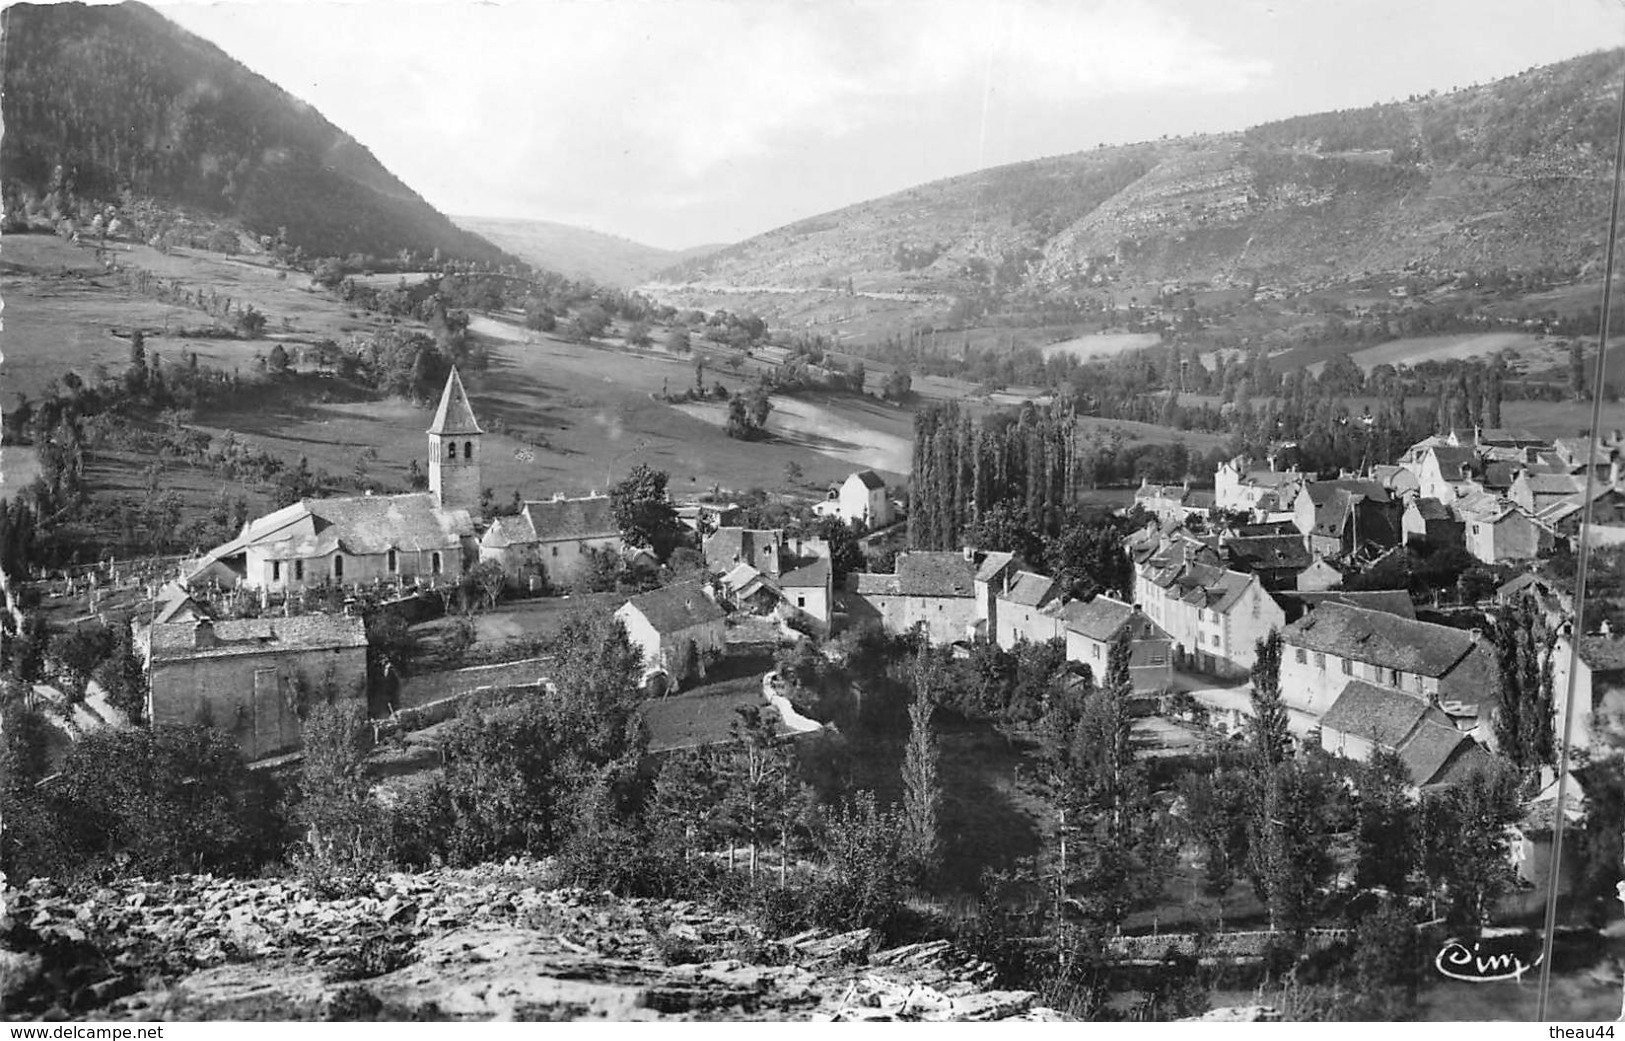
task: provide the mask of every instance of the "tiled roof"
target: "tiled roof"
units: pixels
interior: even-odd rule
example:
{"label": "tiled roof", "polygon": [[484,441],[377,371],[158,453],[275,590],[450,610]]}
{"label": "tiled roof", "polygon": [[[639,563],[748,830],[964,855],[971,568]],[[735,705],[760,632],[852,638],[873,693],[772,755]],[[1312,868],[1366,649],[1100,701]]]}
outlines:
{"label": "tiled roof", "polygon": [[1510,500],[1492,493],[1475,491],[1458,499],[1455,505],[1456,512],[1465,519],[1486,523],[1494,523],[1517,509],[1516,504]]}
{"label": "tiled roof", "polygon": [[498,549],[514,545],[530,544],[536,542],[536,533],[528,518],[524,514],[514,516],[500,516],[495,518],[481,539],[482,547]]}
{"label": "tiled roof", "polygon": [[786,588],[799,587],[803,588],[810,587],[823,588],[829,584],[832,573],[832,563],[827,557],[820,557],[787,573],[780,578],[779,585]]}
{"label": "tiled roof", "polygon": [[1456,447],[1444,445],[1437,445],[1429,449],[1437,460],[1440,472],[1446,480],[1459,480],[1464,471],[1471,472],[1477,470],[1481,462],[1475,450],[1469,447]]}
{"label": "tiled roof", "polygon": [[1193,509],[1202,509],[1211,510],[1215,505],[1216,500],[1214,491],[1208,490],[1192,490],[1187,494],[1186,505]]}
{"label": "tiled roof", "polygon": [[1525,472],[1520,478],[1532,493],[1563,495],[1583,492],[1585,485],[1585,476],[1562,473]]}
{"label": "tiled roof", "polygon": [[1477,440],[1481,444],[1536,446],[1550,444],[1547,440],[1521,428],[1485,428],[1479,431]]}
{"label": "tiled roof", "polygon": [[1422,698],[1359,680],[1350,680],[1320,721],[1323,727],[1364,738],[1384,747],[1396,748],[1429,711],[1429,704]]}
{"label": "tiled roof", "polygon": [[218,657],[278,650],[298,650],[365,647],[367,643],[364,621],[358,617],[322,614],[213,621],[212,628],[216,642],[215,646],[195,647],[198,623],[191,621],[157,623],[150,628],[150,644],[154,660],[180,660],[198,657]]}
{"label": "tiled roof", "polygon": [[1419,787],[1458,783],[1473,768],[1488,762],[1489,755],[1473,738],[1450,724],[1425,717],[1396,751],[1409,770],[1413,783]]}
{"label": "tiled roof", "polygon": [[1353,478],[1343,478],[1332,480],[1310,482],[1306,486],[1312,501],[1318,505],[1331,499],[1340,491],[1351,497],[1362,496],[1375,502],[1386,503],[1391,499],[1388,489],[1376,481]]}
{"label": "tiled roof", "polygon": [[1413,501],[1412,505],[1423,519],[1429,521],[1447,521],[1451,519],[1451,513],[1448,507],[1438,499],[1433,497],[1419,497]]}
{"label": "tiled roof", "polygon": [[468,511],[441,509],[431,493],[301,500],[297,506],[313,520],[314,536],[268,543],[273,556],[289,559],[322,555],[334,549],[358,555],[381,554],[392,548],[403,551],[457,549],[463,538],[473,536],[474,526]]}
{"label": "tiled roof", "polygon": [[748,585],[761,578],[761,573],[754,567],[747,563],[739,563],[722,576],[722,583],[737,592],[744,589]]}
{"label": "tiled roof", "polygon": [[1486,464],[1481,480],[1485,488],[1498,490],[1510,488],[1520,467],[1519,463],[1503,461],[1494,461]]}
{"label": "tiled roof", "polygon": [[697,582],[680,582],[630,598],[622,609],[631,608],[642,614],[659,633],[668,634],[705,623],[719,621],[724,618],[724,611],[708,596]]}
{"label": "tiled roof", "polygon": [[1101,642],[1111,641],[1135,613],[1131,605],[1104,595],[1097,595],[1089,601],[1073,601],[1068,603],[1062,613],[1068,630]]}
{"label": "tiled roof", "polygon": [[1003,552],[988,552],[981,559],[977,566],[974,576],[975,581],[986,582],[992,582],[1008,566],[1014,563],[1015,557],[1013,553]]}
{"label": "tiled roof", "polygon": [[1020,606],[1039,607],[1052,599],[1056,591],[1056,581],[1051,577],[1027,571],[1022,571],[1017,573],[1008,590],[998,598]]}
{"label": "tiled roof", "polygon": [[1296,591],[1285,591],[1275,594],[1278,599],[1286,602],[1297,601],[1311,610],[1327,603],[1338,603],[1394,615],[1398,617],[1414,620],[1416,616],[1414,605],[1408,592],[1400,590],[1356,591],[1331,590],[1320,592]]}
{"label": "tiled roof", "polygon": [[1429,677],[1441,677],[1463,660],[1475,642],[1472,634],[1459,629],[1402,618],[1394,615],[1328,601],[1285,629],[1283,635],[1288,644]]}
{"label": "tiled roof", "polygon": [[945,597],[958,596],[972,597],[975,566],[958,553],[915,551],[897,554],[895,566],[900,591],[906,595]]}
{"label": "tiled roof", "polygon": [[614,519],[609,496],[601,495],[575,498],[527,501],[524,505],[524,511],[530,519],[537,541],[546,542],[595,538],[611,538],[619,535],[619,529]]}
{"label": "tiled roof", "polygon": [[476,421],[457,369],[453,367],[448,377],[436,412],[428,433],[442,435],[483,434]]}
{"label": "tiled roof", "polygon": [[1313,562],[1302,536],[1276,535],[1228,539],[1223,544],[1233,563],[1243,563],[1254,568],[1285,568],[1300,570]]}
{"label": "tiled roof", "polygon": [[885,489],[886,483],[872,470],[866,469],[853,474],[868,490]]}

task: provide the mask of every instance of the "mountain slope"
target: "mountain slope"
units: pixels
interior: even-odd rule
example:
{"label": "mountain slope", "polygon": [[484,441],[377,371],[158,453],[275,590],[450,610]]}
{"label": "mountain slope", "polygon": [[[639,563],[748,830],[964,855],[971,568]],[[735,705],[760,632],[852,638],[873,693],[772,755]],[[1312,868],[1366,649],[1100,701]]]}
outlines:
{"label": "mountain slope", "polygon": [[724,287],[849,287],[859,292],[933,292],[951,294],[982,309],[1018,307],[1023,300],[1064,300],[1092,290],[1151,286],[1170,281],[1237,287],[1257,283],[1337,282],[1371,271],[1552,266],[1577,270],[1601,257],[1621,51],[1587,55],[1479,87],[1357,110],[1300,117],[1239,132],[1107,148],[996,168],[932,183],[789,225],[660,273],[661,280]]}
{"label": "mountain slope", "polygon": [[488,217],[454,216],[453,221],[460,227],[477,234],[535,266],[559,272],[571,278],[585,279],[616,288],[631,288],[666,267],[710,254],[721,246],[708,246],[682,251],[668,250],[580,227],[547,221]]}
{"label": "mountain slope", "polygon": [[68,3],[52,5],[17,4],[4,10],[4,135],[0,150],[8,213],[29,204],[70,212],[75,200],[117,201],[123,192],[237,221],[256,233],[273,235],[285,228],[288,241],[314,255],[361,253],[390,255],[404,249],[499,262],[509,259],[488,242],[458,228],[384,168],[367,149],[300,101],[207,42],[137,2],[105,7]]}

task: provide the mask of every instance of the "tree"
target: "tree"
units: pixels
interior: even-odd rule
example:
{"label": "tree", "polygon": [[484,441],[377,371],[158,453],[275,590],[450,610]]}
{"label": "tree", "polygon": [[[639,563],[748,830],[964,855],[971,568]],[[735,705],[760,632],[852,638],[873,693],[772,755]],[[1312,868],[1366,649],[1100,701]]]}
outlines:
{"label": "tree", "polygon": [[289,370],[289,359],[286,350],[278,343],[273,345],[267,357],[267,370],[273,374],[283,374]]}
{"label": "tree", "polygon": [[301,725],[303,757],[300,767],[299,798],[294,819],[306,829],[306,840],[317,863],[331,866],[365,867],[376,863],[383,851],[383,817],[370,795],[371,785],[365,773],[367,747],[364,703],[359,699],[335,698],[330,695],[313,703]]}
{"label": "tree", "polygon": [[114,650],[114,636],[108,629],[100,625],[86,625],[51,636],[47,657],[57,668],[71,696],[82,696],[85,684]]}
{"label": "tree", "polygon": [[1408,768],[1394,751],[1379,748],[1357,773],[1358,786],[1355,881],[1362,888],[1383,888],[1396,895],[1408,894],[1410,876],[1417,863],[1419,837],[1417,833],[1418,809],[1408,790],[1412,782]]}
{"label": "tree", "polygon": [[1455,785],[1438,792],[1430,792],[1422,799],[1421,864],[1434,901],[1444,905],[1444,916],[1452,927],[1475,936],[1498,898],[1514,884],[1516,876],[1510,862],[1508,828],[1522,816],[1517,793],[1519,781],[1516,771],[1492,761]]}
{"label": "tree", "polygon": [[1526,593],[1503,610],[1497,620],[1495,644],[1500,682],[1500,696],[1494,719],[1498,750],[1526,773],[1555,761],[1554,721],[1553,652],[1556,637],[1548,631],[1545,616]]}
{"label": "tree", "polygon": [[826,818],[821,844],[828,870],[813,886],[814,913],[824,927],[844,929],[870,928],[885,932],[902,909],[907,870],[901,851],[902,822],[894,811],[881,810],[873,793],[865,789],[838,806]]}
{"label": "tree", "polygon": [[1282,648],[1282,637],[1278,630],[1272,628],[1266,636],[1257,641],[1255,663],[1251,671],[1252,684],[1251,699],[1253,711],[1252,730],[1255,751],[1269,768],[1278,765],[1291,754],[1291,739],[1287,709],[1281,699],[1279,682]]}
{"label": "tree", "polygon": [[799,483],[804,475],[803,467],[795,460],[789,460],[784,467],[784,476],[787,483],[793,485]]}
{"label": "tree", "polygon": [[577,311],[570,321],[570,333],[573,339],[588,340],[598,338],[606,333],[610,325],[610,316],[602,306],[596,303],[589,303]]}
{"label": "tree", "polygon": [[939,773],[940,754],[937,739],[931,725],[932,703],[930,699],[935,661],[923,645],[916,653],[913,667],[912,696],[909,708],[910,731],[902,770],[904,788],[902,853],[920,879],[931,879],[940,866],[942,857],[940,822],[943,793]]}
{"label": "tree", "polygon": [[741,440],[750,440],[756,436],[757,429],[752,420],[750,410],[743,395],[737,395],[730,400],[728,415],[725,426],[725,433],[730,437]]}
{"label": "tree", "polygon": [[629,345],[642,348],[649,346],[652,342],[649,323],[639,320],[629,323],[626,330],[626,340]]}
{"label": "tree", "polygon": [[833,582],[836,588],[841,588],[846,576],[851,572],[867,570],[868,563],[863,551],[859,534],[839,517],[825,517],[820,520],[817,527],[817,535],[829,545]]}
{"label": "tree", "polygon": [[790,751],[776,736],[771,714],[759,707],[747,706],[738,708],[739,719],[732,724],[733,750],[721,765],[724,788],[723,810],[729,833],[736,839],[743,839],[749,848],[748,871],[753,882],[757,876],[759,850],[776,839],[787,840],[786,817],[792,815],[785,804],[790,798],[800,801],[802,794],[794,784],[793,762]]}
{"label": "tree", "polygon": [[507,585],[507,575],[501,563],[495,559],[482,561],[468,572],[471,587],[478,592],[488,608],[495,609]]}
{"label": "tree", "polygon": [[666,338],[665,345],[667,350],[677,354],[687,354],[691,349],[691,337],[688,329],[683,326],[674,326],[669,331]]}
{"label": "tree", "polygon": [[882,397],[901,404],[912,396],[912,379],[908,369],[903,367],[898,367],[893,370],[884,381],[882,387]]}
{"label": "tree", "polygon": [[1269,909],[1271,927],[1299,940],[1320,911],[1320,890],[1336,866],[1330,854],[1331,834],[1328,813],[1334,803],[1333,782],[1316,763],[1289,759],[1272,767],[1261,767],[1254,816],[1249,833],[1249,871],[1261,899]]}
{"label": "tree", "polygon": [[1582,343],[1577,339],[1570,344],[1569,361],[1569,384],[1571,393],[1576,400],[1580,400],[1585,397],[1587,385],[1586,365]]}
{"label": "tree", "polygon": [[665,560],[684,537],[684,531],[667,494],[668,474],[639,462],[627,478],[613,486],[610,492],[612,514],[623,537],[630,546],[649,546],[660,560]]}

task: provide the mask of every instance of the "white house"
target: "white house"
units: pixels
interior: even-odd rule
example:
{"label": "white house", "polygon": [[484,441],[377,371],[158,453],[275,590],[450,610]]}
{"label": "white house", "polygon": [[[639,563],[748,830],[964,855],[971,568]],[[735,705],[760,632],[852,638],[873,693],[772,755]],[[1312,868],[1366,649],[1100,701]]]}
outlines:
{"label": "white house", "polygon": [[884,481],[872,469],[852,473],[838,489],[831,488],[830,498],[813,509],[820,516],[837,516],[849,524],[862,523],[870,528],[883,527],[892,523],[895,517],[888,489]]}
{"label": "white house", "polygon": [[1285,613],[1258,576],[1204,564],[1158,556],[1136,569],[1136,599],[1147,615],[1173,639],[1175,664],[1210,674],[1238,676],[1249,672],[1256,658],[1256,643],[1273,629],[1285,626]]}
{"label": "white house", "polygon": [[819,557],[784,574],[776,581],[781,593],[781,605],[791,618],[805,620],[820,636],[830,631],[833,606],[833,570],[831,562],[827,557]]}
{"label": "white house", "polygon": [[642,653],[646,675],[664,671],[677,685],[694,676],[703,676],[710,661],[725,653],[725,614],[698,582],[679,582],[631,598],[614,613],[625,627],[631,642]]}

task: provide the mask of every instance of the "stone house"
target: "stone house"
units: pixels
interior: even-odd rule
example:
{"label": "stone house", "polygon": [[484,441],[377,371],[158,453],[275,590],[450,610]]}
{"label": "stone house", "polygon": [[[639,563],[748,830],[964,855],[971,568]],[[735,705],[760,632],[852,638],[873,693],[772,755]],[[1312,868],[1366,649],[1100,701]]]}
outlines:
{"label": "stone house", "polygon": [[544,579],[555,587],[570,588],[589,570],[594,551],[622,554],[626,547],[613,515],[610,498],[604,495],[570,498],[560,495],[548,500],[525,500],[518,515],[495,518],[479,542],[480,561],[495,560],[501,563],[512,584],[531,588]]}
{"label": "stone house", "polygon": [[937,646],[972,639],[979,622],[984,624],[987,618],[977,599],[978,563],[973,552],[908,551],[897,554],[893,574],[858,572],[848,575],[848,616],[855,625],[867,620],[878,622],[887,633],[902,634],[922,624],[928,641]]}
{"label": "stone house", "polygon": [[1486,492],[1472,492],[1456,501],[1455,509],[1463,524],[1465,548],[1476,558],[1486,563],[1498,563],[1533,559],[1551,545],[1550,533],[1509,499]]}
{"label": "stone house", "polygon": [[1009,650],[1022,641],[1041,643],[1065,635],[1064,623],[1057,613],[1044,610],[1052,605],[1059,607],[1060,589],[1057,582],[1051,577],[1028,571],[1019,571],[1012,575],[1002,591],[996,595],[997,606],[995,620],[989,627],[995,642],[1002,649]]}
{"label": "stone house", "polygon": [[1317,717],[1325,715],[1350,683],[1358,681],[1404,694],[1426,704],[1436,705],[1461,731],[1477,730],[1480,741],[1493,749],[1490,719],[1498,703],[1499,673],[1495,648],[1480,634],[1327,600],[1282,630],[1283,648],[1280,680],[1282,699],[1290,706]]}
{"label": "stone house", "polygon": [[1584,492],[1585,480],[1583,475],[1578,476],[1565,473],[1538,472],[1526,469],[1519,471],[1510,488],[1507,497],[1528,514],[1535,515],[1557,503]]}
{"label": "stone house", "polygon": [[1175,666],[1222,676],[1246,676],[1256,660],[1256,641],[1286,624],[1282,607],[1271,597],[1258,576],[1209,565],[1158,557],[1136,569],[1135,597],[1145,612],[1173,639]]}
{"label": "stone house", "polygon": [[1321,720],[1321,745],[1326,750],[1364,763],[1379,749],[1396,753],[1407,768],[1415,788],[1435,788],[1455,783],[1489,761],[1489,755],[1475,739],[1457,728],[1448,716],[1422,699],[1400,691],[1357,680],[1349,683]]}
{"label": "stone house", "polygon": [[781,597],[782,608],[792,620],[798,619],[808,624],[819,635],[827,635],[831,629],[833,613],[833,568],[830,559],[820,556],[782,575],[777,582]]}
{"label": "stone house", "polygon": [[207,724],[235,735],[245,758],[251,761],[299,749],[301,700],[327,690],[338,697],[359,699],[365,708],[367,664],[367,642],[364,622],[358,617],[312,614],[297,616],[215,621],[208,618],[152,624],[139,634],[149,685],[147,716],[153,725]]}
{"label": "stone house", "polygon": [[1436,548],[1446,546],[1463,546],[1465,541],[1462,521],[1456,518],[1448,507],[1437,499],[1417,496],[1413,496],[1406,503],[1402,518],[1402,531],[1405,544],[1421,540]]}
{"label": "stone house", "polygon": [[1300,491],[1294,505],[1295,524],[1307,539],[1310,552],[1317,557],[1348,558],[1367,545],[1386,548],[1401,544],[1401,516],[1397,501],[1377,482],[1358,479],[1307,482]]}
{"label": "stone house", "polygon": [[664,672],[677,685],[697,676],[703,677],[710,662],[726,652],[725,613],[698,582],[680,582],[630,598],[613,615],[621,621],[633,646],[642,653],[646,676]]}
{"label": "stone house", "polygon": [[1298,574],[1314,561],[1302,535],[1267,535],[1260,536],[1227,538],[1222,543],[1222,551],[1229,566],[1234,570],[1257,574],[1267,589],[1274,590],[1295,588]]}
{"label": "stone house", "polygon": [[1104,682],[1112,644],[1126,628],[1130,635],[1130,673],[1134,693],[1149,693],[1167,690],[1172,683],[1173,649],[1171,637],[1138,607],[1101,594],[1088,601],[1071,601],[1060,612],[1064,621],[1068,660],[1089,666],[1097,683]]}
{"label": "stone house", "polygon": [[837,516],[850,525],[861,523],[872,529],[892,524],[895,514],[887,485],[872,469],[852,473],[838,488],[831,488],[829,499],[815,506],[815,513],[821,516]]}
{"label": "stone house", "polygon": [[1261,519],[1273,519],[1282,512],[1290,512],[1300,486],[1305,482],[1305,475],[1295,469],[1276,470],[1274,458],[1270,460],[1268,468],[1257,468],[1243,455],[1222,463],[1215,469],[1214,509],[1266,515]]}
{"label": "stone house", "polygon": [[708,569],[715,573],[724,573],[740,563],[748,563],[770,578],[778,578],[782,572],[782,559],[786,550],[785,532],[781,529],[751,529],[735,526],[722,526],[704,539],[702,547]]}
{"label": "stone house", "polygon": [[1320,592],[1340,588],[1344,580],[1343,572],[1325,559],[1316,559],[1296,575],[1293,588],[1300,592]]}

